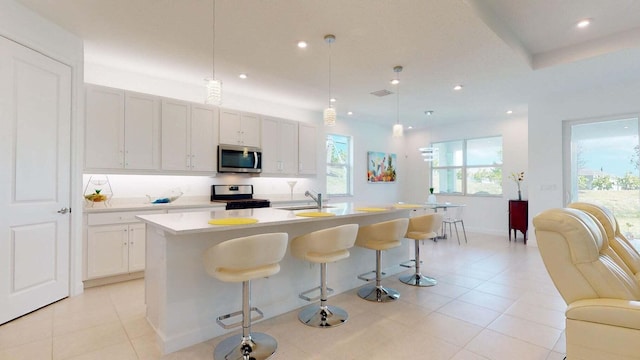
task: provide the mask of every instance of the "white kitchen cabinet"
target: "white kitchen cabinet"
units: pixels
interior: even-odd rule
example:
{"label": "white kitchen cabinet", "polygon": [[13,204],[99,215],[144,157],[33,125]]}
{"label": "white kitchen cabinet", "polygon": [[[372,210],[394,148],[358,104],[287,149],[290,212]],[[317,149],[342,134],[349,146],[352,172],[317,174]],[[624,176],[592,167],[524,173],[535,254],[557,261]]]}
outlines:
{"label": "white kitchen cabinet", "polygon": [[261,136],[260,129],[260,115],[227,109],[220,109],[219,144],[243,145],[246,146],[260,147],[260,140]]}
{"label": "white kitchen cabinet", "polygon": [[170,99],[162,99],[162,127],[162,170],[194,171],[211,172],[216,171],[217,146],[218,108]]}
{"label": "white kitchen cabinet", "polygon": [[313,125],[305,123],[299,123],[298,142],[299,145],[298,150],[299,163],[298,174],[305,175],[313,175],[317,173],[317,128]]}
{"label": "white kitchen cabinet", "polygon": [[93,226],[88,228],[87,247],[87,278],[89,279],[122,274],[144,270],[145,264],[144,254],[145,238],[145,229],[144,224],[134,224],[130,225],[113,225]]}
{"label": "white kitchen cabinet", "polygon": [[85,265],[86,273],[85,280],[94,279],[137,272],[145,270],[145,244],[146,236],[145,225],[134,217],[138,214],[150,214],[165,213],[162,209],[161,210],[143,211],[113,212],[87,215],[86,240],[86,252]]}
{"label": "white kitchen cabinet", "polygon": [[92,170],[151,170],[158,169],[160,164],[159,141],[160,99],[154,96],[95,85],[86,85],[85,131],[85,169]]}
{"label": "white kitchen cabinet", "polygon": [[262,175],[296,175],[298,171],[298,122],[282,119],[263,117],[261,130],[262,132]]}

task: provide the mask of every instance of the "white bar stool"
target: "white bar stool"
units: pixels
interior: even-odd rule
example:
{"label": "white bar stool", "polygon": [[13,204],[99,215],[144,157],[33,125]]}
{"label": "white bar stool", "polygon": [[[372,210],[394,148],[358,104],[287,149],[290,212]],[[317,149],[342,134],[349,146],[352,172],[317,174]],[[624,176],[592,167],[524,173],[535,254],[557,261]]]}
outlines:
{"label": "white bar stool", "polygon": [[[327,287],[327,263],[345,259],[351,255],[348,249],[354,245],[358,230],[358,224],[348,224],[314,232],[294,238],[291,243],[291,254],[297,258],[320,264],[320,286],[299,294],[299,298],[309,301],[315,301],[320,299],[320,305],[311,305],[300,311],[298,317],[301,322],[309,326],[323,328],[334,327],[345,323],[348,318],[347,312],[340,308],[326,304],[328,295],[334,291]],[[308,297],[307,295],[320,289],[320,295],[313,298]]]}
{"label": "white bar stool", "polygon": [[414,260],[415,273],[413,274],[400,277],[400,281],[409,285],[424,287],[437,285],[436,279],[422,275],[420,271],[421,262],[420,259],[420,250],[419,241],[426,239],[435,239],[438,235],[438,230],[442,227],[443,217],[441,213],[432,213],[424,215],[410,218],[407,232],[405,236],[407,238],[415,240],[415,256]]}
{"label": "white bar stool", "polygon": [[[209,248],[204,254],[204,263],[207,273],[218,280],[226,282],[242,282],[242,310],[233,313],[220,316],[215,320],[219,325],[226,329],[242,326],[243,330],[242,334],[232,336],[222,341],[214,350],[214,360],[238,360],[262,360],[267,359],[273,355],[277,348],[277,341],[267,334],[251,332],[251,322],[263,318],[263,313],[255,307],[251,307],[251,291],[250,280],[274,275],[280,271],[279,263],[285,255],[288,241],[288,233],[269,233],[228,240]],[[239,315],[243,316],[241,322],[226,324],[222,321]],[[258,316],[251,318],[251,311],[257,312]]]}
{"label": "white bar stool", "polygon": [[[403,218],[360,227],[359,229],[355,245],[361,247],[371,249],[376,251],[376,256],[375,285],[365,286],[358,291],[358,296],[366,300],[378,302],[390,302],[398,299],[400,295],[395,289],[385,288],[381,285],[382,274],[381,267],[381,251],[397,247],[401,245],[401,240],[407,231],[409,219]],[[375,280],[366,277],[370,272],[358,276],[359,279],[367,281]]]}

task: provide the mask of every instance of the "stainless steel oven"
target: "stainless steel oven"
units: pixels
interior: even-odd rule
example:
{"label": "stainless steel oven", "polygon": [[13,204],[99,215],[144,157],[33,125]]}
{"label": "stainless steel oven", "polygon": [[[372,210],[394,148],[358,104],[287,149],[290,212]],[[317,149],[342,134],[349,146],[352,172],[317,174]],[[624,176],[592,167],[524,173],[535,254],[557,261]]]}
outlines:
{"label": "stainless steel oven", "polygon": [[270,207],[270,201],[265,199],[253,199],[253,185],[212,185],[211,192],[211,202],[222,202],[226,203],[226,210],[255,208]]}

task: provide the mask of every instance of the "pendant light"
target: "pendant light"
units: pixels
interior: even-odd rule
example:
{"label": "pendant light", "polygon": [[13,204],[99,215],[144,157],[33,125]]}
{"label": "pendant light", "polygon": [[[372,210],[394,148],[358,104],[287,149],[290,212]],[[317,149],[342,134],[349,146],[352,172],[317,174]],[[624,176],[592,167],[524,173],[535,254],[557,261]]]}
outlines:
{"label": "pendant light", "polygon": [[403,68],[402,66],[396,66],[392,69],[396,74],[396,78],[394,82],[397,86],[396,91],[397,97],[396,95],[397,101],[397,115],[396,124],[394,124],[393,129],[393,137],[402,137],[403,135],[403,126],[399,121],[399,101],[400,97],[399,92],[399,85],[400,81],[399,77],[399,73],[402,72]]}
{"label": "pendant light", "polygon": [[222,105],[222,82],[215,77],[215,42],[216,32],[215,28],[216,8],[216,2],[217,1],[213,0],[212,13],[212,76],[205,79],[206,91],[206,96],[205,103],[213,105]]}
{"label": "pendant light", "polygon": [[331,95],[332,62],[331,49],[331,44],[335,42],[335,35],[329,34],[324,36],[324,39],[327,44],[329,44],[329,106],[324,109],[323,116],[323,121],[326,126],[335,126],[336,122],[336,112],[331,101],[335,101]]}
{"label": "pendant light", "polygon": [[[423,157],[423,161],[428,162],[430,163],[434,161],[437,155],[437,149],[431,146],[429,147],[422,147],[418,149]],[[432,110],[428,110],[424,112],[428,119],[432,114],[433,116],[434,111]],[[430,124],[427,125],[427,130],[430,130]],[[430,134],[430,137],[432,137],[432,134]]]}

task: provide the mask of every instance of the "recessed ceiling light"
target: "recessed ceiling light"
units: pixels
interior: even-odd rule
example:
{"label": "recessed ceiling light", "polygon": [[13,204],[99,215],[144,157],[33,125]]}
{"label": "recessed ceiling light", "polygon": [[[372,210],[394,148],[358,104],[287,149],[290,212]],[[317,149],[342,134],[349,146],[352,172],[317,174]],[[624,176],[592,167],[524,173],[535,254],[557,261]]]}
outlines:
{"label": "recessed ceiling light", "polygon": [[352,111],[348,111],[347,114],[348,115],[350,116],[354,114],[353,113]]}
{"label": "recessed ceiling light", "polygon": [[425,111],[425,113],[428,117],[429,116],[433,115],[434,111],[432,110],[429,110]]}
{"label": "recessed ceiling light", "polygon": [[579,28],[585,28],[589,26],[591,24],[592,20],[593,19],[584,19],[582,20],[581,20],[575,25]]}
{"label": "recessed ceiling light", "polygon": [[463,85],[455,85],[453,89],[454,90],[458,91],[462,89],[463,87]]}
{"label": "recessed ceiling light", "polygon": [[238,75],[240,79],[247,79],[248,76],[246,75],[248,74],[242,73]]}
{"label": "recessed ceiling light", "polygon": [[399,84],[400,81],[398,79],[394,79],[389,82],[393,85],[395,85]]}
{"label": "recessed ceiling light", "polygon": [[330,101],[330,102],[334,103],[332,102],[336,102],[336,99],[335,98],[331,98]]}
{"label": "recessed ceiling light", "polygon": [[409,131],[411,129],[413,129],[413,126],[408,126]]}
{"label": "recessed ceiling light", "polygon": [[512,110],[508,110],[507,109],[506,114],[510,114],[509,115],[513,113],[513,111]]}
{"label": "recessed ceiling light", "polygon": [[306,48],[307,46],[307,42],[305,41],[299,41],[297,44],[298,47],[301,48]]}

